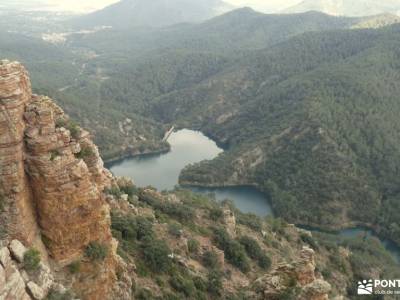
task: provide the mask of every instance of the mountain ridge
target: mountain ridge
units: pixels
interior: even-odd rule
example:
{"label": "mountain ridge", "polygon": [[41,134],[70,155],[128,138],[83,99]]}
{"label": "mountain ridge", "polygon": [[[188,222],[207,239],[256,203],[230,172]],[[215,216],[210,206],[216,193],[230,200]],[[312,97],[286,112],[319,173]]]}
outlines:
{"label": "mountain ridge", "polygon": [[355,16],[370,16],[385,13],[391,13],[399,16],[400,12],[400,3],[395,0],[384,0],[380,1],[368,0],[355,0],[351,1],[337,0],[304,0],[304,1],[292,7],[286,9],[281,12],[286,13],[299,13],[312,10],[321,11],[331,15],[357,17]]}
{"label": "mountain ridge", "polygon": [[232,6],[220,0],[208,0],[201,2],[190,0],[155,0],[151,2],[144,0],[121,0],[121,1],[111,5],[103,9],[81,17],[76,18],[71,22],[75,26],[82,27],[111,26],[118,28],[153,27],[163,27],[181,23],[196,23],[201,22],[223,13],[232,9]]}

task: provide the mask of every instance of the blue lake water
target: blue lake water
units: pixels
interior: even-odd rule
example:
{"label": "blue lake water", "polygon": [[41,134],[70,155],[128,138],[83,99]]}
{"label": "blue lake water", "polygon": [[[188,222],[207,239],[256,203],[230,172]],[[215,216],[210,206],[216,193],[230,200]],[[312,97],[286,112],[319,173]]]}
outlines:
{"label": "blue lake water", "polygon": [[[150,185],[155,187],[159,190],[172,190],[178,183],[179,174],[184,167],[190,164],[212,159],[218,156],[224,150],[217,146],[215,142],[204,135],[201,132],[184,129],[172,133],[168,140],[171,146],[171,151],[165,154],[144,156],[126,159],[114,164],[110,168],[112,172],[118,176],[127,176],[132,178],[138,186],[142,187]],[[272,214],[272,209],[265,195],[254,188],[250,187],[203,188],[191,187],[187,187],[195,192],[213,194],[216,200],[221,201],[228,199],[232,200],[238,208],[242,211],[256,214],[263,217]]]}
{"label": "blue lake water", "polygon": [[[138,187],[153,186],[160,190],[171,190],[178,185],[179,174],[184,167],[190,164],[212,159],[218,156],[224,150],[217,146],[215,142],[204,135],[201,132],[184,129],[172,133],[168,140],[171,146],[171,151],[165,154],[141,156],[123,160],[112,165],[110,169],[115,175],[131,177]],[[215,188],[187,187],[195,192],[213,195],[217,201],[222,201],[228,199],[234,202],[237,208],[246,213],[252,213],[262,217],[273,215],[270,203],[265,195],[252,187],[233,187]],[[361,235],[377,236],[372,231],[361,228],[345,229],[337,234],[342,237],[355,237]],[[400,262],[400,248],[394,243],[388,240],[380,239],[387,250]]]}

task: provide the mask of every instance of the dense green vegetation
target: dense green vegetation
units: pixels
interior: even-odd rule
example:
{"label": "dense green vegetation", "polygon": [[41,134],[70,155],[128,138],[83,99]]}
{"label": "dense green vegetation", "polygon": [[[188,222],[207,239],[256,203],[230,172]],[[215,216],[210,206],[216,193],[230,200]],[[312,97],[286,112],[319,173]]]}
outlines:
{"label": "dense green vegetation", "polygon": [[[397,264],[378,239],[368,236],[361,236],[353,238],[342,238],[337,235],[324,233],[300,231],[281,219],[269,218],[265,219],[242,213],[229,202],[218,203],[204,196],[183,190],[174,191],[174,201],[170,201],[171,193],[160,194],[154,191],[139,188],[136,194],[139,198],[136,203],[139,213],[135,214],[124,211],[113,211],[112,216],[112,235],[119,240],[118,253],[128,262],[135,262],[138,276],[136,282],[135,297],[139,299],[257,299],[251,287],[228,292],[225,287],[239,274],[253,281],[276,267],[277,262],[289,261],[293,259],[293,251],[299,251],[305,244],[316,250],[317,270],[334,288],[332,295],[346,295],[351,299],[356,299],[354,282],[362,278],[370,278],[376,271],[385,278],[396,278],[400,275]],[[230,208],[234,213],[237,220],[237,237],[232,237],[224,228],[224,216],[215,218],[215,212]],[[190,206],[195,217],[187,219],[163,209],[171,203],[177,206]],[[282,297],[298,294],[299,288],[294,281],[283,293]],[[142,288],[143,284],[148,285],[152,281],[152,290]],[[186,241],[187,248],[179,242]]]}
{"label": "dense green vegetation", "polygon": [[[70,116],[92,132],[104,158],[109,160],[128,155],[169,150],[167,144],[160,142],[167,127],[165,123],[156,121],[153,113],[144,114],[152,100],[167,93],[192,86],[234,64],[250,50],[270,47],[304,32],[345,28],[350,28],[362,20],[355,18],[337,18],[318,13],[280,16],[260,14],[250,9],[240,9],[201,24],[183,24],[161,29],[142,28],[118,29],[101,31],[91,34],[71,34],[64,45],[55,46],[37,39],[38,24],[34,23],[31,27],[36,29],[33,37],[0,31],[0,57],[16,59],[24,63],[31,72],[34,92],[50,95],[65,109]],[[69,31],[65,23],[52,25],[59,30]],[[47,32],[49,28],[43,27],[43,31]]]}
{"label": "dense green vegetation", "polygon": [[30,271],[35,271],[39,269],[41,259],[40,254],[41,253],[37,250],[32,248],[25,252],[23,259],[23,266],[25,270]]}
{"label": "dense green vegetation", "polygon": [[[397,101],[399,72],[398,59],[399,26],[394,26],[380,31],[374,30],[348,31],[303,35],[271,49],[259,52],[248,58],[239,66],[213,79],[211,87],[208,81],[195,87],[160,98],[154,106],[154,111],[162,120],[181,119],[184,125],[196,116],[197,124],[204,131],[227,145],[229,150],[215,160],[188,167],[181,176],[181,182],[204,184],[255,184],[270,195],[275,211],[292,222],[321,226],[329,228],[350,225],[353,220],[373,226],[393,239],[400,241],[399,229],[394,220],[400,216],[396,199],[399,185],[399,123],[396,116],[400,109]],[[176,113],[166,108],[180,103],[180,111]],[[225,122],[217,121],[224,115],[228,116]],[[239,178],[231,179],[233,173],[240,174]]]}
{"label": "dense green vegetation", "polygon": [[107,257],[109,249],[105,245],[99,242],[92,242],[86,247],[85,252],[86,257],[90,259],[92,261],[102,261]]}

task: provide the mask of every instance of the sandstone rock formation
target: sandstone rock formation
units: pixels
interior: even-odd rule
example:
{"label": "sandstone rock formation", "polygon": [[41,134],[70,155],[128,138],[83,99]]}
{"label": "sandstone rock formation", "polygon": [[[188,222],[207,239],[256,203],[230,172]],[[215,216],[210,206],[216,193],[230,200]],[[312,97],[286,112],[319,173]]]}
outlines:
{"label": "sandstone rock formation", "polygon": [[280,299],[284,295],[292,295],[293,299],[306,300],[328,300],[328,293],[330,292],[331,288],[330,284],[321,279],[317,279],[315,273],[315,267],[314,252],[311,248],[304,247],[301,252],[299,260],[291,264],[279,264],[276,269],[256,281],[256,290],[262,294],[263,299]]}
{"label": "sandstone rock formation", "polygon": [[[83,299],[106,299],[116,280],[115,270],[117,262],[116,250],[117,246],[110,233],[110,215],[103,191],[105,187],[110,185],[112,178],[111,174],[105,170],[97,149],[90,139],[89,134],[72,123],[59,107],[48,97],[32,95],[29,78],[23,66],[17,62],[1,61],[0,66],[0,247],[16,238],[22,241],[28,246],[33,246],[42,252],[44,259],[48,256],[60,267],[84,257],[85,250],[92,241],[101,244],[108,248],[108,256],[104,261],[93,266],[90,262],[85,262],[83,272],[93,274],[75,281],[73,285]],[[40,290],[32,283],[30,288],[39,294]],[[21,293],[19,300],[25,298],[24,294],[17,289],[15,293]]]}
{"label": "sandstone rock formation", "polygon": [[51,289],[59,291],[66,290],[61,284],[56,283],[53,275],[49,267],[41,261],[36,271],[30,274],[25,270],[23,268],[24,255],[28,249],[18,240],[14,240],[6,247],[0,248],[0,299],[13,300],[31,300],[29,299],[40,300],[45,299]]}
{"label": "sandstone rock formation", "polygon": [[226,229],[229,235],[233,238],[236,236],[236,219],[234,213],[229,208],[225,208],[223,211],[223,215],[224,223],[226,227]]}
{"label": "sandstone rock formation", "polygon": [[31,86],[26,70],[19,64],[1,60],[0,65],[0,202],[2,203],[0,211],[5,212],[1,215],[0,222],[0,238],[6,234],[12,238],[17,238],[29,244],[33,243],[38,237],[39,232],[34,212],[34,203],[31,191],[29,187],[28,177],[24,170],[25,166],[24,161],[25,157],[24,144],[24,139],[25,123],[23,120],[23,116],[26,106],[31,100]]}

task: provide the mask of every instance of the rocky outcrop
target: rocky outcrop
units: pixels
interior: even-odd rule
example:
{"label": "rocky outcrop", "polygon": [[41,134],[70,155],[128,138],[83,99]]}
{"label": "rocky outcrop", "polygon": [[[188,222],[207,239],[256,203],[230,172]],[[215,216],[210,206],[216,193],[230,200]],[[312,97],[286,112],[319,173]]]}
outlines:
{"label": "rocky outcrop", "polygon": [[[113,176],[104,168],[97,148],[92,142],[88,133],[72,123],[59,107],[48,97],[32,95],[29,78],[23,66],[16,62],[0,61],[0,227],[0,240],[4,244],[13,239],[19,239],[29,246],[33,245],[42,252],[44,258],[50,257],[59,267],[84,258],[85,250],[90,243],[95,242],[108,248],[108,255],[103,262],[94,264],[85,261],[82,277],[73,284],[81,297],[88,299],[105,299],[112,289],[116,278],[115,271],[117,263],[116,249],[117,245],[112,237],[110,229],[110,212],[103,193],[104,188],[110,185]],[[30,283],[30,290],[36,294],[40,294],[40,290],[35,283]]]}
{"label": "rocky outcrop", "polygon": [[263,277],[259,278],[255,283],[255,289],[261,294],[263,299],[280,299],[284,295],[290,295],[293,299],[306,300],[328,300],[328,293],[330,292],[331,288],[330,284],[320,278],[316,278],[315,270],[316,266],[314,256],[314,252],[311,248],[304,247],[301,252],[299,260],[291,264],[281,264],[277,266],[277,268]]}
{"label": "rocky outcrop", "polygon": [[29,244],[33,243],[38,237],[39,232],[34,212],[34,203],[27,175],[24,170],[25,166],[24,161],[25,157],[24,136],[24,132],[26,127],[23,117],[26,106],[31,100],[31,86],[26,70],[19,64],[6,61],[0,61],[0,200],[2,204],[0,210],[1,215],[0,222],[0,239],[6,235],[11,239],[16,238],[21,240]]}
{"label": "rocky outcrop", "polygon": [[234,214],[231,209],[227,208],[224,208],[223,211],[223,218],[226,230],[231,237],[234,238],[236,237],[236,219]]}
{"label": "rocky outcrop", "polygon": [[31,300],[29,299],[40,300],[45,299],[51,290],[63,292],[62,291],[66,289],[60,284],[56,283],[53,275],[49,267],[45,263],[41,262],[38,265],[38,269],[30,273],[24,270],[24,256],[27,250],[25,246],[18,240],[13,240],[8,246],[0,249],[0,299],[13,300]]}
{"label": "rocky outcrop", "polygon": [[63,127],[56,128],[56,119],[64,118],[62,114],[49,98],[34,96],[31,101],[26,107],[24,116],[26,125],[26,134],[25,139],[27,156],[25,163],[28,176],[30,180],[37,210],[39,223],[51,256],[59,262],[71,262],[79,257],[87,244],[91,241],[97,241],[110,244],[111,238],[110,229],[109,210],[101,192],[107,183],[107,175],[104,169],[96,148],[88,139],[87,134],[79,131],[73,139],[70,131]]}
{"label": "rocky outcrop", "polygon": [[25,283],[20,272],[16,266],[15,262],[11,258],[9,251],[7,247],[0,249],[0,299],[21,300],[29,300],[31,299],[27,293]]}

